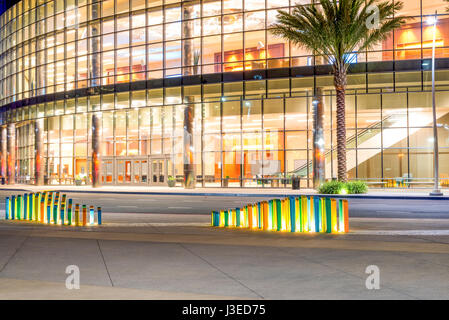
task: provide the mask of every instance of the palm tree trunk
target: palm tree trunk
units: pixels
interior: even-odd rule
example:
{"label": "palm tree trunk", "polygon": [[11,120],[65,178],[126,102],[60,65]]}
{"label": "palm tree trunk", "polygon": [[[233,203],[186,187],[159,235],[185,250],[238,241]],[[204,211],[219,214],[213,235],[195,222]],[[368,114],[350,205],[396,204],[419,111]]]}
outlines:
{"label": "palm tree trunk", "polygon": [[334,82],[336,91],[337,101],[337,110],[336,114],[337,118],[337,149],[338,171],[338,180],[342,182],[347,182],[346,150],[346,135],[345,112],[345,95],[346,83],[347,79],[345,70],[335,70],[334,77]]}

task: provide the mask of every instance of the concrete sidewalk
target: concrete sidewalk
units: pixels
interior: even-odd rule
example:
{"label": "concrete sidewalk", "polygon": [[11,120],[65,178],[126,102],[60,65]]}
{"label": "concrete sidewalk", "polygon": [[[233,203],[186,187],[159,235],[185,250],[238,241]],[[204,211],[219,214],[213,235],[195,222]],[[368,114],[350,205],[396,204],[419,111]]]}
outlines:
{"label": "concrete sidewalk", "polygon": [[[166,215],[110,214],[104,226],[81,229],[0,221],[0,299],[224,299],[228,298],[247,299],[449,299],[449,221],[402,219],[351,219],[351,232],[345,235],[297,234],[207,227],[209,217],[198,215],[194,217],[195,224],[184,223],[185,219],[192,220],[192,216]],[[81,276],[81,290],[67,290],[65,286],[67,265],[78,265]],[[364,271],[372,264],[380,268],[380,290],[368,290],[364,284],[368,276]]]}
{"label": "concrete sidewalk", "polygon": [[[312,189],[307,189],[295,190],[284,188],[206,188],[186,189],[178,187],[171,188],[167,187],[139,186],[102,186],[98,188],[94,188],[90,186],[55,185],[38,187],[31,185],[18,185],[8,185],[0,186],[0,191],[36,192],[46,190],[59,191],[69,193],[115,194],[144,194],[161,195],[206,196],[225,196],[248,197],[284,197],[296,195],[310,195],[317,194],[316,190]],[[369,194],[357,195],[334,195],[333,197],[351,198],[388,199],[410,200],[414,199],[421,200],[449,200],[449,189],[443,189],[444,196],[440,197],[429,196],[431,189],[370,189]]]}

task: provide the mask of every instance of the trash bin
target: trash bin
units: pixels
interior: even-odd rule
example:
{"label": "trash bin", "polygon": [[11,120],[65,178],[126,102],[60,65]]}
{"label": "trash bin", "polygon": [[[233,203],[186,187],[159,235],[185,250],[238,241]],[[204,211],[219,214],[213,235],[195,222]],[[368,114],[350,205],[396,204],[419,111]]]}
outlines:
{"label": "trash bin", "polygon": [[300,177],[295,176],[293,177],[292,178],[292,189],[295,190],[299,190],[300,188]]}

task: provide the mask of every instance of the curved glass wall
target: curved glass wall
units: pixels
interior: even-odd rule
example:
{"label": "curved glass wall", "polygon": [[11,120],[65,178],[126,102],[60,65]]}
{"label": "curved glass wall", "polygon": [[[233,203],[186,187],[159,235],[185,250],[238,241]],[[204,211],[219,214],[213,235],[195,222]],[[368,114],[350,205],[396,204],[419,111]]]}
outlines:
{"label": "curved glass wall", "polygon": [[[269,27],[275,20],[276,12],[298,2],[304,4],[309,1],[267,0],[176,1],[172,0],[60,0],[55,1],[29,0],[19,2],[0,17],[0,87],[0,124],[16,123],[16,176],[18,182],[34,183],[34,121],[42,118],[44,123],[43,154],[45,182],[49,184],[91,183],[92,115],[96,112],[101,115],[102,184],[166,185],[170,175],[178,186],[182,184],[185,146],[183,141],[186,104],[193,107],[193,142],[196,186],[275,187],[289,186],[292,173],[301,176],[301,187],[312,187],[312,96],[315,86],[323,87],[325,94],[326,177],[330,179],[336,175],[335,95],[331,76],[324,73],[294,76],[292,70],[298,67],[308,67],[326,62],[269,34]],[[363,71],[350,75],[347,94],[348,164],[349,177],[368,180],[373,186],[399,185],[413,187],[430,185],[432,174],[432,149],[430,65],[432,30],[428,18],[436,12],[446,13],[444,0],[433,1],[407,0],[401,13],[409,17],[406,25],[370,51],[354,55],[354,63],[365,64]],[[440,160],[443,184],[449,184],[449,167],[445,166],[449,151],[449,73],[442,62],[437,73],[437,100],[441,151]],[[436,56],[442,61],[449,56],[449,17],[442,13],[438,18]],[[177,79],[200,75],[207,77],[222,74],[231,75],[200,84],[177,85]],[[265,79],[260,70],[278,72],[272,79]],[[9,106],[22,101],[24,106]]]}
{"label": "curved glass wall", "polygon": [[[288,10],[289,6],[294,3],[307,4],[309,0],[294,1],[284,0],[204,0],[200,1],[152,0],[53,0],[25,0],[19,2],[0,17],[0,105],[30,97],[101,85],[185,75],[264,69],[312,65],[314,60],[308,52],[271,35],[269,28],[274,21],[278,9]],[[401,14],[409,17],[406,25],[370,51],[353,56],[353,62],[384,61],[427,58],[431,56],[432,26],[427,24],[428,15],[433,15],[438,8],[440,13],[445,13],[446,3],[442,0],[430,1],[406,0]],[[437,41],[437,57],[447,57],[449,53],[449,16],[441,15],[438,20]],[[323,63],[322,59],[317,59],[318,63]]]}

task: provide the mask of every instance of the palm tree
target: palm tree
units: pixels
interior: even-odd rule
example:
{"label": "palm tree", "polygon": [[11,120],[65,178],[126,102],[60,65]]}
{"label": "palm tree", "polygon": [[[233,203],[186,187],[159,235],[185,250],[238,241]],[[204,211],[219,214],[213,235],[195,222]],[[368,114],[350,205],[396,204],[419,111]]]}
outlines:
{"label": "palm tree", "polygon": [[293,45],[297,45],[307,49],[314,53],[327,59],[333,67],[334,83],[337,99],[337,142],[338,180],[347,182],[346,160],[345,96],[348,69],[354,54],[371,48],[378,43],[388,38],[391,32],[405,23],[405,18],[394,16],[403,6],[402,2],[371,0],[320,0],[319,2],[308,5],[296,5],[291,14],[283,10],[278,11],[277,20],[271,31],[274,35],[289,40]]}

